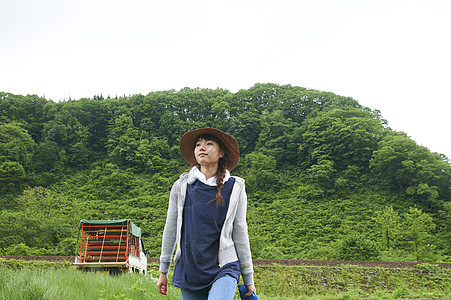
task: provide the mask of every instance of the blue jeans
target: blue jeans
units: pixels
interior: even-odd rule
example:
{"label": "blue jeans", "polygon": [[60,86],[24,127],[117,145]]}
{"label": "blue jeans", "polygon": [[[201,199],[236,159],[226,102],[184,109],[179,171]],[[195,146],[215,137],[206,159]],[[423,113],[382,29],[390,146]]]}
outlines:
{"label": "blue jeans", "polygon": [[215,281],[211,287],[199,290],[194,291],[186,290],[182,289],[181,291],[183,300],[198,300],[202,299],[215,300],[231,300],[234,298],[237,284],[237,280],[229,275],[220,278]]}

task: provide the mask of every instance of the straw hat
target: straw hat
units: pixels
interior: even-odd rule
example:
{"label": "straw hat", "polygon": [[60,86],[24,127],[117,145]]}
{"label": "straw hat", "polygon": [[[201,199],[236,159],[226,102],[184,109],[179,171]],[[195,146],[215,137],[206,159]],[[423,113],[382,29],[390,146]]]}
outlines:
{"label": "straw hat", "polygon": [[188,132],[183,135],[180,140],[180,149],[182,155],[188,163],[192,166],[197,165],[197,162],[194,153],[195,144],[199,136],[206,134],[211,134],[219,138],[222,142],[225,148],[225,151],[227,155],[227,163],[226,168],[230,171],[235,168],[238,163],[239,159],[239,149],[237,141],[230,135],[224,132],[217,129],[211,128],[203,128],[194,130]]}

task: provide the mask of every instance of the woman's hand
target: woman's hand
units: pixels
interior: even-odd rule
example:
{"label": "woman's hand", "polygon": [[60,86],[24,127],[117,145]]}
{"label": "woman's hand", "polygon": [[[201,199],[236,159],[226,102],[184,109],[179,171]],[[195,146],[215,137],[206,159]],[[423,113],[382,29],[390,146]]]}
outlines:
{"label": "woman's hand", "polygon": [[157,286],[159,293],[164,294],[162,295],[167,295],[168,277],[166,273],[161,273],[160,271],[160,276],[157,282]]}
{"label": "woman's hand", "polygon": [[245,295],[245,297],[248,297],[252,295],[252,293],[256,293],[256,289],[254,285],[248,285],[246,286],[248,290],[248,291]]}

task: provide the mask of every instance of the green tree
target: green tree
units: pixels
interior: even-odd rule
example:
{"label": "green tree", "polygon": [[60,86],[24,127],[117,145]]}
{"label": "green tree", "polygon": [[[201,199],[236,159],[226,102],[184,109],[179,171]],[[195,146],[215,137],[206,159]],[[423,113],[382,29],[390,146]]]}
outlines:
{"label": "green tree", "polygon": [[410,207],[409,212],[405,215],[406,229],[405,233],[408,241],[412,246],[416,261],[428,260],[430,256],[430,252],[434,250],[433,243],[433,238],[432,234],[436,226],[433,221],[432,217],[426,213],[422,212],[422,210],[415,207]]}
{"label": "green tree", "polygon": [[70,245],[76,237],[76,227],[80,218],[84,211],[83,206],[76,202],[72,201],[65,195],[42,187],[36,187],[24,191],[23,194],[16,199],[17,207],[17,211],[5,210],[1,213],[2,224],[0,226],[0,247],[5,249],[13,245],[24,248],[20,244],[24,245],[30,249],[29,255],[35,255],[39,254],[44,255],[73,255],[73,249]]}
{"label": "green tree", "polygon": [[294,135],[294,130],[295,124],[292,123],[290,119],[286,119],[283,114],[283,111],[279,110],[275,110],[273,111],[264,111],[260,117],[261,121],[261,131],[256,146],[257,149],[265,149],[265,151],[271,154],[276,160],[278,165],[287,168],[296,165],[297,159],[297,150],[299,146],[299,140]]}
{"label": "green tree", "polygon": [[376,212],[375,220],[379,227],[382,238],[382,243],[385,247],[386,250],[390,250],[394,248],[400,236],[402,229],[401,219],[398,213],[394,210],[392,206],[386,206],[383,210]]}
{"label": "green tree", "polygon": [[136,151],[136,156],[138,164],[137,168],[151,172],[159,172],[164,170],[168,165],[168,161],[167,156],[170,151],[169,145],[166,140],[153,137],[153,138],[141,140],[139,145]]}
{"label": "green tree", "polygon": [[108,144],[109,156],[112,162],[116,164],[120,164],[126,166],[133,166],[136,162],[136,152],[139,146],[140,131],[133,125],[132,118],[124,114],[112,121],[111,127],[110,125]]}
{"label": "green tree", "polygon": [[80,218],[82,210],[78,203],[72,201],[65,195],[61,193],[53,191],[49,189],[41,187],[34,187],[24,191],[22,195],[17,199],[18,207],[21,211],[29,215],[32,215],[37,217],[44,221],[49,221],[61,218],[70,221],[71,225],[76,225]]}
{"label": "green tree", "polygon": [[276,165],[276,161],[274,157],[269,155],[266,155],[260,152],[252,152],[244,157],[242,169],[247,183],[246,187],[250,192],[261,191],[268,191],[271,187],[275,188],[278,181],[275,172]]}
{"label": "green tree", "polygon": [[229,122],[229,128],[226,128],[228,133],[235,137],[240,147],[240,151],[241,155],[245,155],[250,153],[255,150],[256,145],[261,131],[261,127],[260,116],[255,109],[249,108],[251,109],[247,110],[235,117],[230,118]]}
{"label": "green tree", "polygon": [[307,177],[311,183],[315,184],[322,188],[322,189],[329,188],[332,186],[336,172],[335,165],[334,161],[325,159],[319,159],[317,163],[311,166],[307,171]]}
{"label": "green tree", "polygon": [[60,148],[56,142],[52,141],[44,141],[37,146],[35,154],[33,158],[33,162],[32,167],[33,171],[37,173],[48,172],[56,172],[63,171],[65,151]]}
{"label": "green tree", "polygon": [[386,136],[379,144],[370,161],[370,166],[374,178],[380,181],[379,185],[388,189],[397,190],[411,199],[405,205],[420,204],[423,208],[430,209],[437,204],[437,200],[441,198],[449,199],[450,195],[449,187],[450,173],[450,165],[439,156],[432,153],[426,148],[418,145],[412,140],[405,135],[393,133]]}
{"label": "green tree", "polygon": [[39,140],[44,121],[44,107],[49,101],[45,99],[34,95],[21,96],[23,95],[16,95],[9,93],[0,92],[0,123],[14,123],[23,124],[23,127],[37,143]]}
{"label": "green tree", "polygon": [[[9,193],[18,193],[24,188],[24,184],[26,180],[26,173],[22,165],[17,162],[13,162],[7,161],[0,164],[0,192],[2,196]],[[2,206],[4,207],[10,205],[4,199],[0,199]]]}
{"label": "green tree", "polygon": [[2,124],[0,127],[0,162],[16,162],[23,166],[26,171],[30,166],[32,157],[36,147],[36,144],[27,131],[16,124]]}
{"label": "green tree", "polygon": [[377,114],[373,112],[355,108],[342,109],[338,108],[333,109],[321,112],[307,119],[307,127],[302,139],[301,150],[301,154],[304,158],[306,166],[312,166],[323,160],[332,160],[336,170],[340,172],[347,169],[351,164],[363,169],[367,168],[374,149],[382,135],[383,130],[382,121]]}
{"label": "green tree", "polygon": [[56,113],[55,117],[44,125],[43,134],[43,139],[46,141],[54,141],[61,149],[65,151],[64,160],[67,165],[74,168],[86,167],[93,158],[92,153],[89,149],[88,142],[90,134],[86,126],[83,126],[74,115],[63,110]]}

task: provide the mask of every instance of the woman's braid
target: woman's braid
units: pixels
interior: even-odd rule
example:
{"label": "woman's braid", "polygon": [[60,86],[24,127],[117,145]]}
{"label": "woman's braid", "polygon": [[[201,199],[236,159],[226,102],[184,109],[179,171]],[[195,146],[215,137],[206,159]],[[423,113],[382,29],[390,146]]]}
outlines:
{"label": "woman's braid", "polygon": [[224,202],[223,198],[220,192],[223,189],[224,185],[223,181],[226,174],[226,170],[225,166],[226,160],[225,155],[224,157],[220,159],[218,163],[218,167],[216,175],[216,182],[218,189],[218,191],[216,195],[216,198],[211,201],[216,201],[216,206],[218,206]]}

